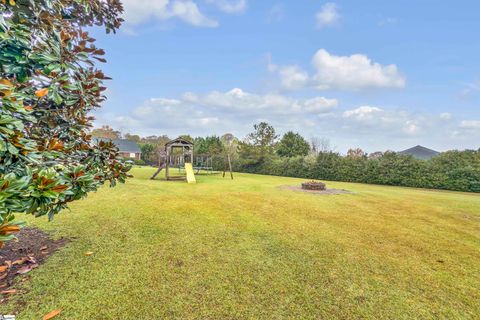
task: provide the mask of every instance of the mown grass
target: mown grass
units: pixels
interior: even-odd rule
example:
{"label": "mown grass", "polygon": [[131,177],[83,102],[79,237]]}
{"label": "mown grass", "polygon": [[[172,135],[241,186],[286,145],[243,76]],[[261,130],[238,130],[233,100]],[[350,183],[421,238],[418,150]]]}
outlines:
{"label": "mown grass", "polygon": [[[58,319],[304,319],[413,319],[473,319],[480,315],[480,195],[472,194],[330,182],[329,187],[350,189],[355,194],[321,196],[281,189],[277,186],[299,184],[299,179],[240,174],[233,181],[217,176],[197,176],[198,184],[147,180],[155,169],[139,168],[133,170],[135,178],[114,189],[105,188],[72,206],[49,223],[44,219],[28,218],[29,223],[54,234],[71,238],[72,242],[49,259],[47,263],[31,272],[29,281],[17,284],[16,288],[25,291],[0,308],[0,314],[12,312],[18,299],[27,301],[17,319],[38,319],[53,309],[64,309]],[[93,256],[84,256],[85,251],[94,251]]]}

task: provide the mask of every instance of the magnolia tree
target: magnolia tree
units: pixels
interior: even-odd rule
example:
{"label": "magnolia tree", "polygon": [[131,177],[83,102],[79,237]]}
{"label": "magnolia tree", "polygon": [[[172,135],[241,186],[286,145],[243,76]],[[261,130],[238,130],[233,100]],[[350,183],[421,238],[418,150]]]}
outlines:
{"label": "magnolia tree", "polygon": [[122,21],[119,17],[123,9],[119,0],[0,0],[0,245],[14,237],[14,233],[19,231],[23,224],[15,220],[14,213],[28,213],[37,216],[48,215],[49,219],[66,207],[69,202],[80,199],[106,182],[113,186],[118,182],[124,182],[128,168],[118,157],[118,150],[113,144],[101,142],[97,144],[92,141],[89,131],[93,118],[87,115],[105,100],[102,83],[107,77],[95,67],[95,61],[103,62],[104,51],[95,46],[95,40],[82,28],[96,25],[105,27],[107,32],[114,32],[120,25]]}

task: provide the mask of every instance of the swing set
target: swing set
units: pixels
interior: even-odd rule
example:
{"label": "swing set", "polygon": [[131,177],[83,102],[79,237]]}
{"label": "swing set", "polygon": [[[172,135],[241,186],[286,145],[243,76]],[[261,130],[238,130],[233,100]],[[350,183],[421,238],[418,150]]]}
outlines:
{"label": "swing set", "polygon": [[[189,183],[196,183],[195,175],[203,171],[209,174],[214,173],[213,155],[204,154],[194,155],[193,151],[194,143],[182,138],[178,138],[165,143],[165,150],[160,152],[158,169],[150,179],[153,180],[158,176],[163,169],[165,169],[165,177],[167,181],[181,180],[185,180]],[[233,176],[230,153],[226,152],[224,163],[223,177],[225,177],[226,171],[230,172],[231,179],[233,180]],[[178,174],[172,174],[171,169],[176,167],[178,170]]]}

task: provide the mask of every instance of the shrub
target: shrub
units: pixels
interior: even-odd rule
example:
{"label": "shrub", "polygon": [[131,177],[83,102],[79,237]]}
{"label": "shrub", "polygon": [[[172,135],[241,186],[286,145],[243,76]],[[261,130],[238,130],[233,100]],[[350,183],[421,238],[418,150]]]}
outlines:
{"label": "shrub", "polygon": [[0,90],[0,245],[13,238],[13,233],[18,231],[23,224],[14,220],[14,213],[29,213],[39,216],[47,214],[50,219],[70,202],[81,198],[107,181],[113,186],[117,181],[124,182],[128,168],[118,157],[118,151],[112,143],[104,142],[96,144],[92,141],[89,131],[93,119],[87,115],[104,101],[102,81],[108,78],[99,70],[95,69],[94,60],[103,61],[103,51],[95,46],[95,40],[81,28],[94,25],[104,25],[108,33],[120,27],[122,7],[117,0],[104,1],[100,0],[38,0],[33,1],[0,1],[0,8]]}
{"label": "shrub", "polygon": [[133,160],[134,165],[143,166],[145,165],[145,161],[144,161],[141,159],[137,159]]}
{"label": "shrub", "polygon": [[337,153],[331,152],[320,152],[317,156],[311,155],[304,157],[277,157],[272,155],[263,158],[261,163],[242,158],[235,164],[236,171],[313,179],[342,181],[426,188],[432,188],[461,191],[480,192],[480,151],[466,150],[468,151],[451,151],[443,153],[429,160],[422,160],[416,159],[411,156],[388,152],[371,157],[364,155],[343,157]]}

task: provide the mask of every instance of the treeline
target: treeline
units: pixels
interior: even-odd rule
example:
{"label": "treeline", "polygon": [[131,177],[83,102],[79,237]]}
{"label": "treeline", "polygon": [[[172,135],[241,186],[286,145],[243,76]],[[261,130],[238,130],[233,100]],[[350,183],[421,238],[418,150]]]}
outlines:
{"label": "treeline", "polygon": [[235,170],[244,172],[314,179],[400,186],[475,192],[480,192],[480,150],[452,151],[445,152],[428,160],[417,159],[412,156],[399,154],[391,151],[368,154],[359,149],[350,149],[345,157],[331,149],[326,141],[313,141],[309,144],[303,137],[296,133],[288,132],[279,140],[273,127],[264,122],[254,126],[254,130],[239,146],[239,156],[235,164]]}
{"label": "treeline", "polygon": [[[165,144],[176,137],[170,137],[166,135],[155,135],[143,137],[135,134],[125,133],[115,130],[109,126],[103,126],[99,128],[93,129],[91,133],[94,137],[98,138],[115,140],[116,139],[124,139],[136,142],[140,147],[142,153],[141,156],[141,160],[135,160],[136,165],[158,165],[160,160],[161,153],[165,148]],[[223,155],[227,149],[230,152],[235,153],[236,148],[233,140],[237,140],[230,134],[226,134],[221,137],[216,136],[200,137],[193,138],[189,135],[181,135],[180,137],[194,143],[194,154],[199,155],[215,155],[214,160],[215,166],[219,167],[223,165]],[[233,148],[228,146],[233,145]]]}
{"label": "treeline", "polygon": [[244,160],[236,163],[235,170],[244,172],[314,179],[365,183],[412,187],[475,192],[480,192],[480,151],[449,151],[441,154],[429,160],[420,160],[413,157],[392,152],[387,152],[376,158],[370,158],[366,155],[360,157],[342,156],[335,152],[321,152],[317,155],[290,157],[283,157],[273,156],[255,164]]}
{"label": "treeline", "polygon": [[445,152],[428,160],[417,159],[412,156],[399,154],[391,151],[368,154],[359,149],[350,149],[345,157],[330,149],[327,143],[309,143],[297,133],[287,132],[278,142],[274,128],[263,122],[254,126],[254,131],[240,144],[238,161],[235,162],[235,170],[244,172],[314,179],[400,186],[474,192],[480,192],[480,150],[452,151]]}
{"label": "treeline", "polygon": [[[194,142],[196,154],[207,154],[216,155],[215,169],[223,170],[223,157],[228,153],[232,159],[234,170],[240,172],[326,180],[437,189],[474,192],[480,192],[480,150],[450,151],[442,153],[428,160],[421,160],[409,155],[404,155],[390,151],[367,154],[360,149],[350,149],[346,155],[342,155],[331,148],[327,140],[315,139],[308,141],[298,133],[287,132],[280,138],[273,127],[263,122],[253,126],[254,130],[241,141],[229,134],[219,137],[215,136],[194,138],[187,136],[182,136]],[[139,142],[142,147],[142,159],[149,164],[157,163],[158,152],[170,138],[164,136],[159,137],[139,138]],[[127,134],[124,138],[132,137]]]}
{"label": "treeline", "polygon": [[[214,136],[202,137],[198,137],[194,138],[188,135],[179,136],[194,143],[194,155],[216,155],[215,164],[216,162],[219,167],[222,162],[220,158],[226,149],[223,137]],[[142,138],[136,141],[140,146],[142,153],[141,158],[143,162],[140,164],[157,165],[159,162],[160,153],[165,150],[165,144],[173,139],[165,135],[160,136],[153,136]],[[129,140],[129,134],[124,137]]]}

